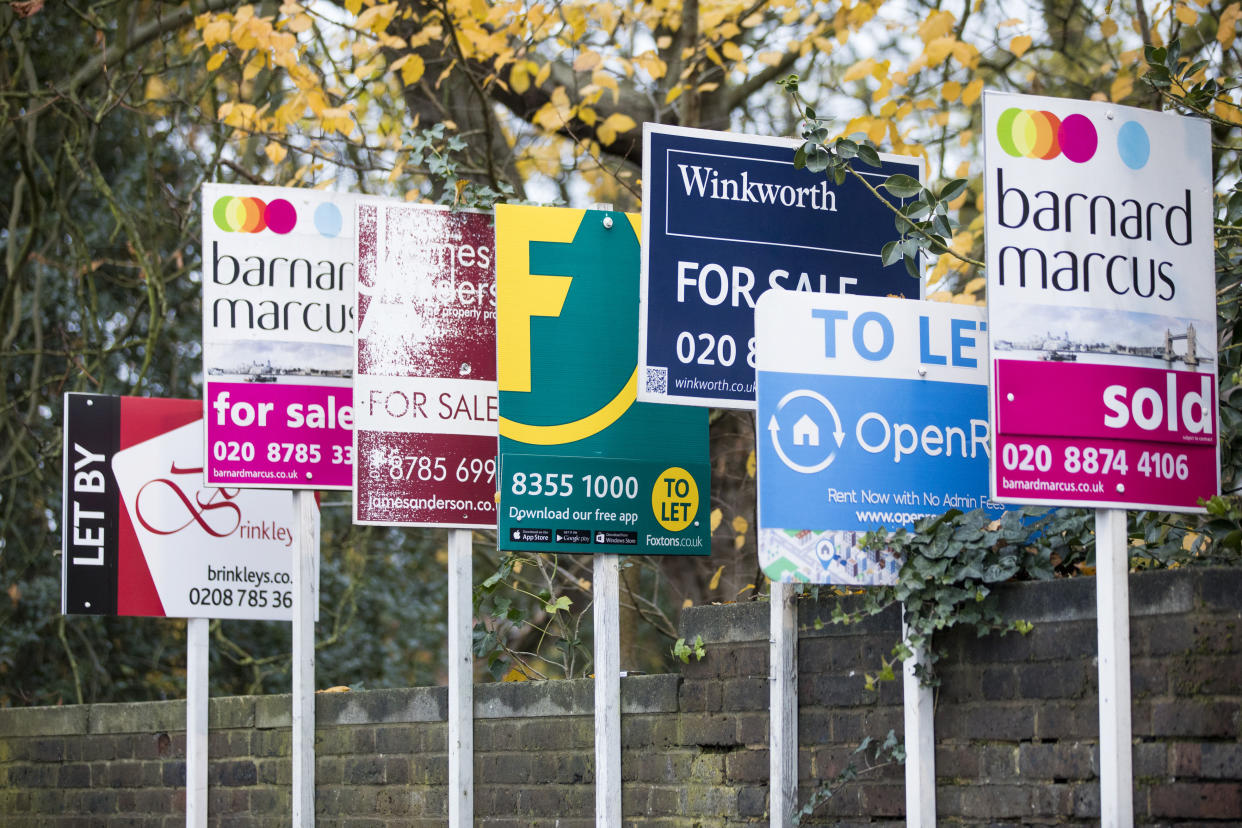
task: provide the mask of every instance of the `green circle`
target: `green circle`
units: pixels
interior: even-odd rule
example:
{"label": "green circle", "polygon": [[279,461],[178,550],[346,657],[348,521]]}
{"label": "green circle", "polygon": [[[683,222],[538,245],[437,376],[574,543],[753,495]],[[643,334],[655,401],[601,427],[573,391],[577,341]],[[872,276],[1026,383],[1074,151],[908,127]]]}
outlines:
{"label": "green circle", "polygon": [[1009,155],[1015,157],[1021,157],[1021,153],[1014,142],[1013,130],[1015,121],[1022,112],[1020,108],[1009,108],[1003,112],[997,121],[995,131],[1000,147]]}
{"label": "green circle", "polygon": [[225,232],[232,232],[234,228],[230,225],[229,214],[229,208],[234,199],[232,196],[224,196],[217,199],[213,207],[212,215],[214,221],[218,228]]}

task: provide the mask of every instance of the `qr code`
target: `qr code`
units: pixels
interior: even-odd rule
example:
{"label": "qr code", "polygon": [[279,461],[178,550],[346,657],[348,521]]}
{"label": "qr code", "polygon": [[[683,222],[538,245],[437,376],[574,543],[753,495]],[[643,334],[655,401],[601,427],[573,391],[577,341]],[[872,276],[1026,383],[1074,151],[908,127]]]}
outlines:
{"label": "qr code", "polygon": [[668,369],[664,367],[649,367],[647,368],[646,383],[646,392],[656,394],[668,394]]}

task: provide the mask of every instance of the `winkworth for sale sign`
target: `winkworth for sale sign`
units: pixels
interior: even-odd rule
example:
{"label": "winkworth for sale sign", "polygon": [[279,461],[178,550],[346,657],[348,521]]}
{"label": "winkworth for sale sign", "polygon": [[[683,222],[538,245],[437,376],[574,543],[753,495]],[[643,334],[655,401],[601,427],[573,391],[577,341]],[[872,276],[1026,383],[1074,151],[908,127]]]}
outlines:
{"label": "winkworth for sale sign", "polygon": [[890,555],[862,550],[860,540],[866,532],[910,527],[916,519],[953,509],[1001,511],[987,496],[989,444],[986,374],[987,328],[981,308],[911,300],[771,291],[759,300],[755,329],[759,341],[758,412],[759,554],[764,573],[773,580],[844,584],[892,583],[901,564]]}
{"label": "winkworth for sale sign", "polygon": [[1215,301],[1209,128],[1205,121],[1111,104],[987,92],[984,99],[987,262],[993,410],[996,427],[992,490],[998,500],[1038,504],[1201,511],[1200,501],[1219,492]]}
{"label": "winkworth for sale sign", "polygon": [[[648,124],[644,126],[643,254],[641,292],[638,397],[640,401],[753,409],[755,405],[755,348],[754,311],[757,300],[769,289],[919,298],[921,282],[910,277],[901,263],[883,267],[879,253],[886,242],[897,238],[892,208],[851,175],[839,186],[821,174],[794,168],[796,141]],[[897,172],[920,179],[920,164],[914,159],[883,155],[879,170],[857,163],[859,174],[875,188]]]}

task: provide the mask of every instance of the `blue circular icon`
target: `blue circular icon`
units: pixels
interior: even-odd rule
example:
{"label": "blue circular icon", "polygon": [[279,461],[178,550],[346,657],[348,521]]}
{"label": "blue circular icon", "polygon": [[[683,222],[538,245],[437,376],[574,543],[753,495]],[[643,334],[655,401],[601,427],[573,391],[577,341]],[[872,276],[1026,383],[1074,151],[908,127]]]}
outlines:
{"label": "blue circular icon", "polygon": [[314,224],[322,236],[333,238],[340,234],[344,222],[339,208],[331,202],[325,202],[318,206],[314,214]]}
{"label": "blue circular icon", "polygon": [[1150,156],[1150,139],[1145,129],[1135,121],[1129,121],[1121,126],[1117,140],[1119,154],[1123,162],[1130,168],[1136,170],[1142,169],[1148,161]]}

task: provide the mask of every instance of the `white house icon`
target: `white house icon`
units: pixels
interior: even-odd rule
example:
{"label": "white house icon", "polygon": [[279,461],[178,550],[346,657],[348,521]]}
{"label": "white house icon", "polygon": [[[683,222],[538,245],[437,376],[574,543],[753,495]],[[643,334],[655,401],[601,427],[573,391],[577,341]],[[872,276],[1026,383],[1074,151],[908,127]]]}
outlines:
{"label": "white house icon", "polygon": [[800,446],[802,445],[819,446],[819,429],[816,423],[805,413],[793,426],[793,434],[794,444]]}

